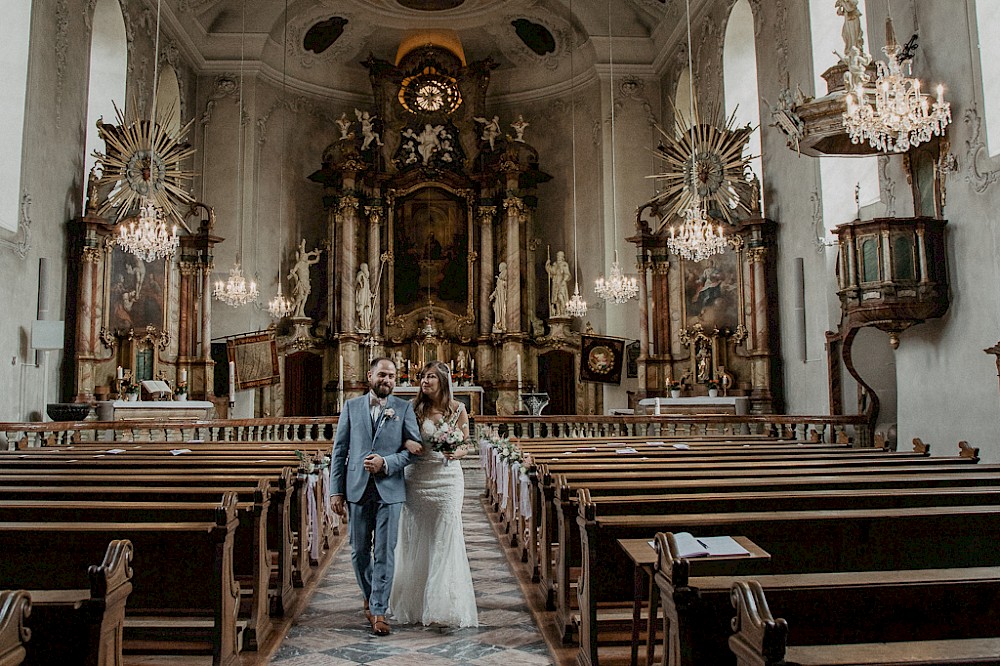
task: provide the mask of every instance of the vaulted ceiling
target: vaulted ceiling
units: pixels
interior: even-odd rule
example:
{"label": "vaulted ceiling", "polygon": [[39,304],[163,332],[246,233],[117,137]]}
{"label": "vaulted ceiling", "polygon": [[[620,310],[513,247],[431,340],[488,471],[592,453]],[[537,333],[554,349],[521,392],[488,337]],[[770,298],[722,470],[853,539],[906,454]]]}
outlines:
{"label": "vaulted ceiling", "polygon": [[490,58],[498,64],[494,80],[505,83],[506,93],[546,87],[567,79],[570,53],[575,49],[577,72],[584,63],[608,62],[610,46],[617,64],[649,68],[684,10],[679,0],[288,0],[287,9],[284,0],[161,0],[173,33],[198,67],[206,71],[231,70],[241,62],[254,63],[272,74],[286,70],[289,78],[306,87],[349,93],[362,91],[366,75],[359,63],[370,55],[394,62],[400,42],[417,30],[454,30],[469,62]]}

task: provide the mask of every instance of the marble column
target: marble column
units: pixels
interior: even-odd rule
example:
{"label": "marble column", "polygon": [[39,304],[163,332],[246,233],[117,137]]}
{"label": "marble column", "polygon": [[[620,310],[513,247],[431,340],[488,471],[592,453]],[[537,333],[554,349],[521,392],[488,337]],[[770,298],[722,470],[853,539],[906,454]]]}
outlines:
{"label": "marble column", "polygon": [[520,241],[522,234],[522,228],[528,216],[528,209],[522,198],[511,196],[502,201],[505,211],[506,254],[504,260],[507,264],[507,312],[506,329],[508,333],[522,332],[521,269]]}
{"label": "marble column", "polygon": [[[481,259],[480,266],[479,321],[479,333],[483,336],[489,335],[492,329],[492,311],[490,299],[494,284],[493,221],[496,211],[496,206],[484,206],[478,208],[478,218],[480,226],[480,240],[479,255]],[[483,361],[477,361],[481,366]]]}
{"label": "marble column", "polygon": [[753,304],[750,311],[751,317],[751,324],[750,328],[752,335],[750,349],[755,352],[767,352],[769,348],[768,311],[768,302],[765,263],[767,252],[767,247],[751,247],[747,252],[750,268],[750,291]]}
{"label": "marble column", "polygon": [[649,264],[645,261],[639,261],[637,264],[638,274],[640,319],[638,371],[638,385],[646,392],[650,387],[647,382],[647,362],[649,355],[649,295],[647,269]]}
{"label": "marble column", "polygon": [[[542,243],[540,238],[530,238],[527,243],[525,281],[525,301],[524,305],[528,328],[531,335],[540,335],[544,333],[543,323],[536,315],[538,283],[535,267],[535,253]],[[549,295],[546,293],[546,310],[548,313],[551,305]]]}
{"label": "marble column", "polygon": [[357,271],[356,241],[359,201],[354,195],[346,195],[341,198],[338,204],[336,219],[336,223],[341,232],[340,274],[341,278],[341,332],[352,333],[357,330],[355,305],[354,282]]}
{"label": "marble column", "polygon": [[194,339],[193,320],[194,309],[193,298],[193,284],[194,278],[197,274],[197,264],[187,261],[180,261],[178,267],[180,276],[178,318],[178,362],[184,362],[190,357]]}
{"label": "marble column", "polygon": [[380,206],[365,206],[365,213],[368,218],[368,263],[370,274],[370,288],[374,294],[371,304],[373,316],[372,317],[370,335],[375,336],[381,332],[381,291],[379,283],[381,260],[381,246],[380,227],[382,216],[382,210]]}
{"label": "marble column", "polygon": [[204,385],[206,400],[214,396],[214,367],[211,357],[211,320],[212,310],[211,275],[214,269],[214,263],[210,260],[201,267],[201,283],[202,287],[201,300],[201,361],[204,365],[205,371]]}

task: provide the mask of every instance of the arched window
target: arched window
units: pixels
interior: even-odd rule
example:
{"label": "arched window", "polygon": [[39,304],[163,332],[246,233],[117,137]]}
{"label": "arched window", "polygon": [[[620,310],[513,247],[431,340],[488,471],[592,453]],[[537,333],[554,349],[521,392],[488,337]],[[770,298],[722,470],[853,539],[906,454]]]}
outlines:
{"label": "arched window", "polygon": [[690,70],[686,66],[679,76],[676,89],[674,103],[674,114],[679,134],[690,125],[691,92],[690,94],[691,74]]}
{"label": "arched window", "polygon": [[180,90],[178,78],[172,65],[164,63],[160,66],[156,101],[157,109],[157,123],[172,133],[179,132],[181,125]]}
{"label": "arched window", "polygon": [[[124,112],[127,68],[127,39],[123,14],[118,0],[98,0],[94,11],[90,58],[90,69],[88,89],[88,113],[87,118],[84,182],[96,160],[92,155],[95,150],[105,152],[105,146],[98,136],[96,121],[102,117],[105,123],[116,124],[114,103]],[[83,187],[85,197],[87,188]]]}
{"label": "arched window", "polygon": [[28,74],[28,61],[32,6],[32,0],[5,4],[3,26],[0,31],[3,38],[0,42],[0,90],[5,91],[0,97],[0,118],[4,119],[0,126],[0,153],[6,157],[0,161],[0,228],[17,231],[19,216],[21,171]]}
{"label": "arched window", "polygon": [[[748,0],[738,0],[732,8],[726,30],[723,54],[724,92],[727,117],[735,113],[735,126],[740,127],[748,124],[757,128],[760,123],[757,66],[753,14]],[[749,164],[759,179],[763,181],[760,134],[759,130],[753,133],[746,148],[750,155],[756,156]]]}
{"label": "arched window", "polygon": [[987,145],[991,156],[1000,155],[1000,43],[995,37],[995,29],[1000,19],[1000,0],[976,0],[975,4],[983,97],[984,107],[983,112],[986,128]]}
{"label": "arched window", "polygon": [[[859,201],[861,207],[880,201],[877,156],[860,158],[820,158],[820,165],[823,225],[828,231],[828,240],[832,240],[829,230],[856,217],[855,188],[860,186]],[[844,44],[841,35],[844,19],[836,13],[835,3],[828,0],[810,0],[810,14],[815,94],[817,98],[827,94],[827,85],[820,75],[837,62],[833,52],[844,53]],[[858,0],[858,9],[866,16],[865,0]],[[870,53],[871,49],[866,35],[866,49]]]}

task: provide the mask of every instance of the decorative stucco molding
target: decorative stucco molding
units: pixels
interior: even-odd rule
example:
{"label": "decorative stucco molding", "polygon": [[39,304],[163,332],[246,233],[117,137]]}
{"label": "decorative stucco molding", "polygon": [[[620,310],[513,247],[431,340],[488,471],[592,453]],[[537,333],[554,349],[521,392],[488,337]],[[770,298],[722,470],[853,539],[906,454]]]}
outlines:
{"label": "decorative stucco molding", "polygon": [[29,210],[31,199],[30,195],[25,191],[22,196],[18,225],[18,229],[14,239],[8,239],[0,238],[0,247],[7,248],[21,259],[25,259],[30,249],[31,243],[30,229],[31,223],[29,214]]}
{"label": "decorative stucco molding", "polygon": [[896,215],[895,204],[895,184],[888,172],[890,161],[888,155],[880,155],[878,158],[878,164],[879,186],[883,201],[886,207],[885,217],[893,217]]}
{"label": "decorative stucco molding", "polygon": [[970,128],[971,136],[966,142],[966,170],[965,181],[973,186],[974,190],[979,194],[985,193],[989,187],[1000,179],[1000,169],[993,169],[981,170],[980,158],[988,159],[988,153],[985,142],[982,137],[982,119],[978,112],[977,108],[973,105],[963,113],[963,121]]}

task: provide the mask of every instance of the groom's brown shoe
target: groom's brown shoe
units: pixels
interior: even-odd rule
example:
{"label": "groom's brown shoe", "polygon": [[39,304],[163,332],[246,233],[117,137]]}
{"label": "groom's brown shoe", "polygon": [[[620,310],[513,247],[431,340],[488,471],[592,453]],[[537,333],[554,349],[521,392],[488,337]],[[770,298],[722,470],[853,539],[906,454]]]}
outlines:
{"label": "groom's brown shoe", "polygon": [[373,634],[381,636],[388,635],[391,633],[391,627],[383,615],[374,616],[370,616],[370,620]]}

